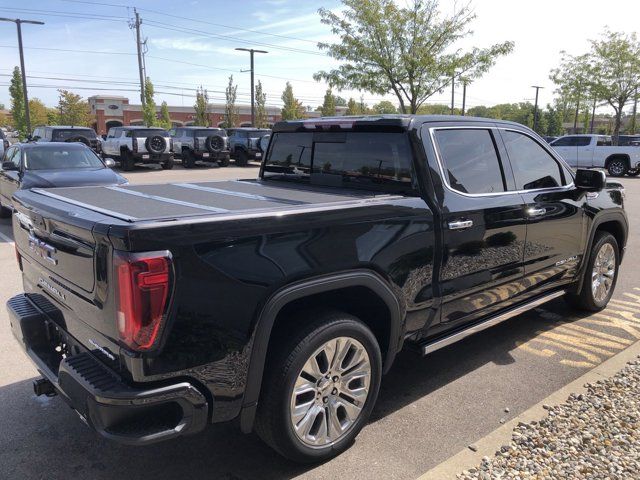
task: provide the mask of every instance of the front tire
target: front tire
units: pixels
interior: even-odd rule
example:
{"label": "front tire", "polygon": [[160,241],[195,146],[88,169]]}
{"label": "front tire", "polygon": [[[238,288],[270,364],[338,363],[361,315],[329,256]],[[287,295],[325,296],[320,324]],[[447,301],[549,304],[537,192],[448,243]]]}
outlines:
{"label": "front tire", "polygon": [[303,318],[312,320],[301,329],[278,344],[278,348],[272,351],[266,365],[262,391],[257,413],[256,430],[261,439],[286,458],[303,463],[319,462],[334,457],[349,447],[367,421],[377,398],[381,376],[381,353],[376,338],[369,328],[353,316],[340,312],[326,312],[315,315],[301,314]]}
{"label": "front tire", "polygon": [[133,171],[135,167],[135,161],[131,154],[127,151],[123,151],[121,154],[120,159],[120,165],[122,170],[125,171]]}
{"label": "front tire", "polygon": [[228,167],[230,163],[230,159],[229,156],[223,156],[222,158],[218,160],[218,163],[220,167]]}
{"label": "front tire", "polygon": [[182,163],[183,167],[188,169],[193,168],[195,167],[196,163],[195,157],[194,157],[193,153],[189,150],[185,149],[182,154]]}
{"label": "front tire", "polygon": [[169,170],[173,169],[174,165],[174,160],[173,158],[169,158],[169,159],[161,163],[161,168],[164,170]]}
{"label": "front tire", "polygon": [[595,312],[603,310],[607,305],[615,289],[620,261],[618,244],[614,236],[604,231],[597,231],[590,252],[581,290],[576,294],[571,294],[566,297],[570,304],[576,308],[582,310]]}
{"label": "front tire", "polygon": [[236,153],[235,158],[235,162],[237,166],[245,166],[247,165],[249,160],[248,153],[244,150],[238,150]]}

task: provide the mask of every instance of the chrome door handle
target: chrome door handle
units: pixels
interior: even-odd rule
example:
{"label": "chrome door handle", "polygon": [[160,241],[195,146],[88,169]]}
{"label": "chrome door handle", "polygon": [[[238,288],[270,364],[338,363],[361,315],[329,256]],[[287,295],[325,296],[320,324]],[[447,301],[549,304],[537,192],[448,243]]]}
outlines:
{"label": "chrome door handle", "polygon": [[473,226],[473,221],[471,220],[461,220],[459,221],[449,222],[448,225],[449,229],[454,230],[458,230],[465,229],[469,228]]}
{"label": "chrome door handle", "polygon": [[528,209],[527,210],[527,215],[530,217],[537,217],[542,216],[546,214],[546,208],[537,208],[533,207]]}

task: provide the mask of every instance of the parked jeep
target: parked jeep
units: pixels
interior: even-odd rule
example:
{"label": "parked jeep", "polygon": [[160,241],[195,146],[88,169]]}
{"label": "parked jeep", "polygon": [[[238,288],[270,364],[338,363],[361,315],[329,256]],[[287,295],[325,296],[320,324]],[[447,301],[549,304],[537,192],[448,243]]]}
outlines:
{"label": "parked jeep", "polygon": [[227,133],[229,138],[229,147],[231,155],[237,165],[245,167],[250,159],[261,160],[263,152],[260,145],[260,138],[271,133],[269,129],[260,129],[248,127],[235,128],[227,129]]}
{"label": "parked jeep", "polygon": [[102,145],[103,158],[110,157],[120,161],[121,170],[132,171],[137,163],[150,164],[160,164],[163,169],[173,169],[174,161],[171,137],[166,130],[159,128],[139,126],[128,126],[126,127],[115,127],[110,129],[106,138]]}
{"label": "parked jeep", "polygon": [[223,129],[217,128],[210,128],[194,126],[188,126],[186,127],[180,127],[170,131],[173,140],[174,152],[176,158],[180,158],[184,168],[193,168],[198,161],[213,162],[218,162],[220,166],[228,166],[230,158],[229,148],[227,134]]}
{"label": "parked jeep", "polygon": [[91,148],[97,153],[101,153],[101,142],[92,128],[75,126],[39,126],[34,129],[31,140],[37,142],[76,142],[83,143]]}

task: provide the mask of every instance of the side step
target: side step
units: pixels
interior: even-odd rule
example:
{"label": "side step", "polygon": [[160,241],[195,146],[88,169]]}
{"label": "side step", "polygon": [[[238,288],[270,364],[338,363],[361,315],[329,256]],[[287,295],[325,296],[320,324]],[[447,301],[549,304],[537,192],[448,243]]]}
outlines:
{"label": "side step", "polygon": [[435,339],[429,340],[418,345],[423,356],[457,342],[467,337],[491,327],[554,299],[563,296],[566,292],[562,290],[539,297],[530,302],[514,308],[498,315],[472,325],[462,330],[457,331]]}

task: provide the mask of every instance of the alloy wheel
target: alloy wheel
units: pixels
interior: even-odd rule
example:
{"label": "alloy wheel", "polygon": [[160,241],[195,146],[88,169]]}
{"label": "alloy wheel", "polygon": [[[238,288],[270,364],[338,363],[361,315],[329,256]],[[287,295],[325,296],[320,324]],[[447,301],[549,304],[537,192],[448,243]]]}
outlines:
{"label": "alloy wheel", "polygon": [[604,243],[599,250],[594,261],[592,273],[592,292],[594,299],[598,302],[603,302],[609,294],[613,285],[616,271],[616,258],[613,246],[609,243]]}

